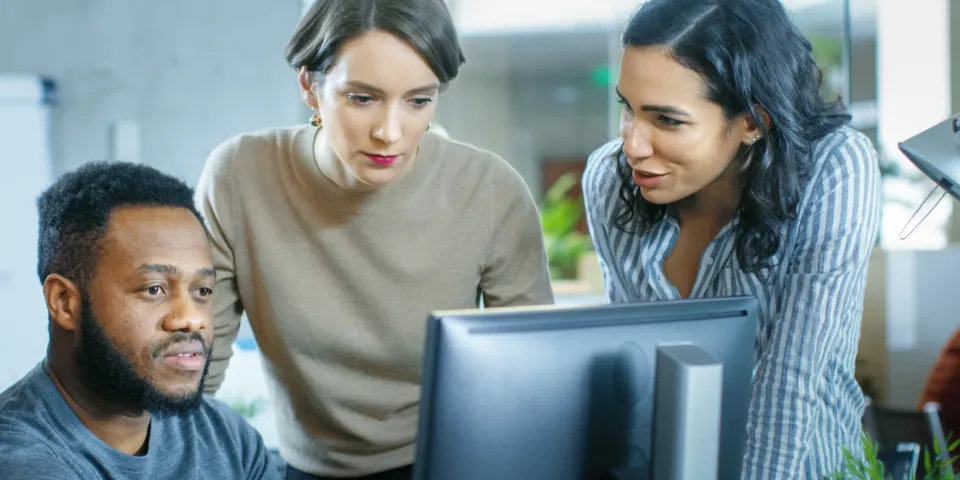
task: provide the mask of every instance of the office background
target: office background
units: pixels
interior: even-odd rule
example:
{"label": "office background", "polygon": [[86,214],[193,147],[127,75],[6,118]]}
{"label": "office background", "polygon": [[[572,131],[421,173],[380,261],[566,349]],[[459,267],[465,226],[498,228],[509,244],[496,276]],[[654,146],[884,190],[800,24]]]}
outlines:
{"label": "office background", "polygon": [[[30,178],[37,186],[90,160],[106,158],[146,163],[195,183],[208,153],[222,140],[244,131],[305,122],[308,114],[299,97],[295,74],[283,61],[283,50],[307,0],[166,0],[4,0],[0,5],[0,87],[3,77],[41,76],[56,85],[40,135],[50,151],[42,157],[0,144],[3,226],[18,225],[1,236],[0,297],[8,308],[0,348],[0,381],[20,376],[43,356],[47,320],[37,313],[42,299],[36,278],[22,273],[34,254],[23,209],[33,208],[29,192],[13,187]],[[949,55],[960,39],[951,26],[960,19],[960,1],[824,0],[783,0],[812,42],[825,75],[824,95],[844,97],[854,112],[854,126],[875,140],[886,174],[883,230],[873,259],[864,316],[860,371],[865,387],[881,402],[906,409],[915,406],[923,380],[945,341],[959,326],[960,295],[952,281],[960,277],[960,218],[947,198],[907,241],[899,238],[901,228],[931,187],[896,151],[895,143],[960,110],[960,56]],[[616,135],[618,112],[612,91],[617,75],[617,36],[639,0],[597,0],[589,3],[540,0],[447,0],[461,33],[467,61],[460,76],[440,98],[437,121],[453,138],[499,153],[523,175],[539,202],[558,179],[577,178],[590,151]],[[243,332],[221,396],[247,412],[269,442],[275,437],[258,356],[248,330]],[[548,226],[560,245],[552,253],[557,266],[559,299],[565,302],[595,301],[599,283],[595,258],[575,241],[584,224],[574,221],[573,235],[559,225]],[[25,128],[13,117],[1,129]],[[567,193],[570,201],[578,201],[576,184]],[[9,129],[7,138],[21,137]]]}

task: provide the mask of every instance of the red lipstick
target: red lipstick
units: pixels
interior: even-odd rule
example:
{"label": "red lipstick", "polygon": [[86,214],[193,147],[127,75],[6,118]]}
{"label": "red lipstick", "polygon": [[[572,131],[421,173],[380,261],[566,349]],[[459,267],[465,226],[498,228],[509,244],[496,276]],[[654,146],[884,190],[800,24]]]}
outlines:
{"label": "red lipstick", "polygon": [[388,166],[394,163],[398,159],[399,155],[386,156],[382,155],[366,154],[369,159],[374,163],[378,165],[384,166]]}

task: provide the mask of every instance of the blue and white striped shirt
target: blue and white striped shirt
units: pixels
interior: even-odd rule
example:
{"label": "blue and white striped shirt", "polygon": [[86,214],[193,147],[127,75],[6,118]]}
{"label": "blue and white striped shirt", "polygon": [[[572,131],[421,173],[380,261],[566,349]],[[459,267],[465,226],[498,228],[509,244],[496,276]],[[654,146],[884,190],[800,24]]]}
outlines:
{"label": "blue and white striped shirt", "polygon": [[[821,479],[841,469],[843,447],[859,454],[863,395],[854,377],[855,359],[858,346],[869,257],[878,235],[881,209],[881,184],[877,155],[869,139],[846,126],[818,141],[812,150],[814,163],[808,183],[804,186],[795,223],[790,225],[768,281],[740,269],[735,248],[736,216],[704,250],[690,298],[756,295],[761,305],[760,323],[756,339],[756,368],[746,436],[747,442],[742,479]],[[605,294],[609,303],[680,299],[679,293],[664,276],[662,265],[678,235],[679,226],[670,215],[643,235],[625,233],[613,226],[621,203],[618,194],[620,183],[616,170],[621,140],[609,142],[591,154],[582,183],[590,232],[601,262]]]}

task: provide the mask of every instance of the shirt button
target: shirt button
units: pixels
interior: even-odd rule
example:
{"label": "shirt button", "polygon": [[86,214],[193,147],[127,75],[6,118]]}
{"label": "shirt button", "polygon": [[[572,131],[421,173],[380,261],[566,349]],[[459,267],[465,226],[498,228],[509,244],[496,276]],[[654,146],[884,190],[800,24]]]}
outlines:
{"label": "shirt button", "polygon": [[713,258],[709,256],[705,257],[704,258],[704,264],[708,266],[712,265],[713,261]]}

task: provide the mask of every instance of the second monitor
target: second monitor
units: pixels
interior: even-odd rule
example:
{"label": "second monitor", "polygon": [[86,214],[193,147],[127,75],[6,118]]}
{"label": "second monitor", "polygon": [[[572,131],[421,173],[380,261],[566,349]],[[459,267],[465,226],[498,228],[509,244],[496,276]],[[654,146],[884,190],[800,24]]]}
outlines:
{"label": "second monitor", "polygon": [[534,307],[438,312],[428,320],[415,476],[419,480],[549,479],[554,480],[724,478],[739,478],[743,454],[754,364],[754,351],[759,305],[755,297],[743,297],[580,307]]}

